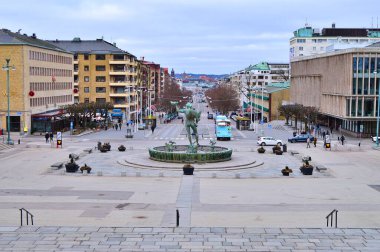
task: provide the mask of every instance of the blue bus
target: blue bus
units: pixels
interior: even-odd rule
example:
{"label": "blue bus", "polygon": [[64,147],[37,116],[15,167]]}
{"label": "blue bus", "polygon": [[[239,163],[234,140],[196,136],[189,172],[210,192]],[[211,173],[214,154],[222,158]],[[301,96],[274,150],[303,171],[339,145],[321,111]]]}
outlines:
{"label": "blue bus", "polygon": [[215,132],[217,140],[231,140],[232,134],[231,121],[227,117],[222,115],[218,115],[215,120]]}

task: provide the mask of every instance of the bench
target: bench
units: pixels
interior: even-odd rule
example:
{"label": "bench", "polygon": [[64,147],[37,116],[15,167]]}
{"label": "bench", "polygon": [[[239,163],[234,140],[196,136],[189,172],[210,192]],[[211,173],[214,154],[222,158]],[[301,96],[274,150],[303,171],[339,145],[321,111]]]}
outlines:
{"label": "bench", "polygon": [[73,153],[69,154],[69,156],[70,160],[71,158],[75,160],[78,160],[79,159],[79,155]]}
{"label": "bench", "polygon": [[53,168],[60,169],[62,168],[64,163],[62,162],[58,162],[53,164],[49,167]]}
{"label": "bench", "polygon": [[311,157],[309,156],[304,156],[302,159],[303,162],[310,161],[311,161]]}
{"label": "bench", "polygon": [[295,154],[299,154],[299,152],[295,151],[291,151],[291,155],[294,156]]}
{"label": "bench", "polygon": [[93,152],[91,151],[94,149],[90,148],[86,148],[88,149],[84,149],[83,151],[89,154]]}
{"label": "bench", "polygon": [[327,168],[326,167],[322,165],[318,165],[317,167],[316,165],[316,170],[320,172],[323,172],[327,170]]}

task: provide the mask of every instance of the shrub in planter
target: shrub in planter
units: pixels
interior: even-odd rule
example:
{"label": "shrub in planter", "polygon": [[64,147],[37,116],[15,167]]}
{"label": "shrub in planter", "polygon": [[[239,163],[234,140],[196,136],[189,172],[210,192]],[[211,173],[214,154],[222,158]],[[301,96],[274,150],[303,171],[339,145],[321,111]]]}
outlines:
{"label": "shrub in planter", "polygon": [[110,143],[104,143],[102,147],[108,151],[112,150],[111,149],[111,147]]}
{"label": "shrub in planter", "polygon": [[190,164],[185,164],[183,167],[183,174],[186,175],[193,175],[194,169],[194,167]]}
{"label": "shrub in planter", "polygon": [[313,166],[308,163],[310,162],[306,161],[305,162],[300,168],[300,172],[301,171],[303,175],[312,175],[313,171]]}
{"label": "shrub in planter", "polygon": [[84,173],[82,172],[87,171],[87,173],[91,173],[89,172],[93,169],[92,168],[88,166],[86,164],[80,168],[81,172]]}
{"label": "shrub in planter", "polygon": [[281,170],[281,171],[284,177],[285,176],[289,176],[289,174],[293,172],[292,169],[290,169],[287,165],[285,168]]}
{"label": "shrub in planter", "polygon": [[283,153],[283,151],[281,150],[276,150],[275,153],[277,155],[282,155]]}
{"label": "shrub in planter", "polygon": [[77,165],[74,161],[72,157],[70,161],[70,162],[66,164],[65,163],[66,172],[71,173],[76,173],[74,172],[78,171],[79,167],[79,165]]}
{"label": "shrub in planter", "polygon": [[272,148],[274,154],[275,153],[277,152],[275,151],[281,151],[281,149],[280,145],[277,145]]}
{"label": "shrub in planter", "polygon": [[127,148],[123,145],[120,145],[118,148],[119,151],[124,152],[126,149]]}
{"label": "shrub in planter", "polygon": [[265,153],[266,149],[265,151],[265,147],[264,149],[261,145],[261,147],[257,149],[258,153]]}

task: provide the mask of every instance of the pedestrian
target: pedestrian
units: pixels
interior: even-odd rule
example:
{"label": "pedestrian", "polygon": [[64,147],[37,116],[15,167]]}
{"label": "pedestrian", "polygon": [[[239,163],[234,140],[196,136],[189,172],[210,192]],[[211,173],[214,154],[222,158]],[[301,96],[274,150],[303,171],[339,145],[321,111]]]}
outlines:
{"label": "pedestrian", "polygon": [[119,126],[120,131],[122,127],[122,123],[120,121]]}
{"label": "pedestrian", "polygon": [[325,139],[326,133],[327,132],[323,131],[322,134],[323,139]]}
{"label": "pedestrian", "polygon": [[49,134],[47,131],[45,134],[46,143],[50,142],[49,141]]}
{"label": "pedestrian", "polygon": [[310,138],[308,136],[307,141],[307,148],[310,148]]}
{"label": "pedestrian", "polygon": [[317,141],[317,137],[314,137],[313,144],[314,142],[314,147],[316,147]]}
{"label": "pedestrian", "polygon": [[115,129],[117,132],[118,128],[118,124],[115,124]]}
{"label": "pedestrian", "polygon": [[342,143],[343,146],[344,144],[345,138],[343,134],[340,139]]}
{"label": "pedestrian", "polygon": [[151,127],[152,134],[153,134],[155,129],[155,125],[153,123]]}
{"label": "pedestrian", "polygon": [[50,141],[53,142],[53,139],[54,135],[51,131],[49,135],[50,137]]}
{"label": "pedestrian", "polygon": [[184,123],[184,119],[182,117],[182,125]]}
{"label": "pedestrian", "polygon": [[112,128],[115,129],[115,125],[113,124],[112,123]]}
{"label": "pedestrian", "polygon": [[333,127],[332,125],[330,129],[331,133],[332,135],[333,133]]}

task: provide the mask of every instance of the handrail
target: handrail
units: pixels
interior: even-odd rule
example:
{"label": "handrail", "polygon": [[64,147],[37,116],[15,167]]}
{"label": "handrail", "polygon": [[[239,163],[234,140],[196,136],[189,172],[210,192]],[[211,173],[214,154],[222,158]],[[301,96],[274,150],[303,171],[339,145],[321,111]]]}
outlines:
{"label": "handrail", "polygon": [[334,209],[333,211],[326,216],[327,223],[327,227],[329,227],[329,218],[330,220],[330,225],[332,228],[333,224],[334,215],[333,217],[334,212],[335,214],[335,228],[337,228],[337,216],[338,210]]}
{"label": "handrail", "polygon": [[26,214],[26,225],[29,225],[29,215],[31,218],[31,225],[33,225],[33,217],[34,217],[29,211],[24,208],[22,208],[18,210],[20,210],[20,212],[21,226],[23,226],[23,210]]}

